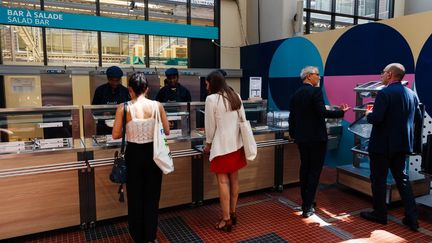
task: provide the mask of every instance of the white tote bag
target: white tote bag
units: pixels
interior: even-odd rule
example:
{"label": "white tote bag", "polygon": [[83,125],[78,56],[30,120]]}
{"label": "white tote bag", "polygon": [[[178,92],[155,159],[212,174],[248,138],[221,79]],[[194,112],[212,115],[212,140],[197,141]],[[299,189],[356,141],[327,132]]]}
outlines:
{"label": "white tote bag", "polygon": [[257,154],[257,146],[251,127],[250,122],[243,117],[241,113],[242,112],[237,111],[238,113],[239,119],[239,123],[240,131],[243,143],[245,154],[246,159],[251,161],[255,159]]}
{"label": "white tote bag", "polygon": [[153,159],[157,165],[162,171],[165,175],[174,171],[174,167],[173,160],[171,154],[163,127],[161,120],[158,103],[155,100],[154,104],[155,120],[155,124],[153,140],[153,148],[154,150]]}

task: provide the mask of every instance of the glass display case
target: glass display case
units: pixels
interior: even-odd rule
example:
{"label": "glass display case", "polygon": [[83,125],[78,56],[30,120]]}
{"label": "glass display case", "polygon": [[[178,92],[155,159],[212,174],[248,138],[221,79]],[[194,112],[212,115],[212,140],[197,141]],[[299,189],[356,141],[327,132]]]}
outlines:
{"label": "glass display case", "polygon": [[[80,137],[79,106],[45,106],[43,107],[19,108],[0,108],[0,129],[1,133],[0,152],[0,203],[0,225],[8,225],[8,227],[0,227],[0,240],[12,237],[79,225],[82,223],[80,216],[81,182],[87,168],[83,154],[85,150]],[[28,224],[32,227],[22,227]]]}
{"label": "glass display case", "polygon": [[170,135],[166,138],[170,139],[177,138],[185,138],[189,137],[191,132],[190,127],[190,104],[185,102],[175,102],[171,103],[163,103],[166,112],[170,127]]}
{"label": "glass display case", "polygon": [[114,122],[117,105],[84,105],[83,108],[84,137],[86,141],[90,139],[97,145],[104,146],[112,144],[117,145],[121,142],[121,139],[113,140],[112,137],[112,129]]}
{"label": "glass display case", "polygon": [[[111,135],[115,117],[116,105],[87,105],[83,106],[84,140],[87,156],[87,160],[91,173],[94,174],[94,197],[97,199],[93,202],[96,212],[91,218],[90,222],[112,218],[127,215],[127,203],[118,203],[118,185],[113,183],[108,179],[111,172],[114,153],[119,150],[121,139],[113,140]],[[164,176],[161,192],[160,208],[185,204],[192,203],[193,198],[192,193],[193,188],[192,183],[192,163],[202,164],[200,159],[201,153],[193,149],[189,123],[190,123],[189,103],[163,103],[170,125],[171,131],[168,141],[175,168],[174,172]],[[196,160],[200,162],[192,162]]]}
{"label": "glass display case", "polygon": [[[117,146],[121,143],[121,139],[112,139],[112,129],[114,122],[117,105],[84,105],[83,107],[84,139],[92,139],[96,145],[105,146]],[[170,134],[167,139],[178,139],[190,137],[190,126],[189,103],[179,103],[163,103],[170,126]]]}
{"label": "glass display case", "polygon": [[0,131],[1,135],[0,150],[0,154],[20,153],[51,150],[69,149],[74,147],[75,141],[80,138],[79,107],[75,106],[60,106],[50,107],[47,106],[43,107],[21,108],[8,108],[0,109]]}
{"label": "glass display case", "polygon": [[[259,100],[257,101],[243,101],[242,100],[246,115],[246,119],[250,121],[253,130],[256,131],[269,129],[267,122],[267,100]],[[204,129],[205,107],[205,102],[190,102],[191,124],[191,136],[204,136]]]}

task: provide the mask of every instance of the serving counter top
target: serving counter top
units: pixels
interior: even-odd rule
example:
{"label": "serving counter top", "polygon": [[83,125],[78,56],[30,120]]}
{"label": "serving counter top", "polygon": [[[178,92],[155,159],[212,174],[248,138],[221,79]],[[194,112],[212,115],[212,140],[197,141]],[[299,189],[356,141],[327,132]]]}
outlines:
{"label": "serving counter top", "polygon": [[[65,138],[63,142],[64,146],[60,147],[53,147],[49,148],[51,145],[47,144],[46,148],[38,148],[33,145],[33,142],[25,142],[21,143],[24,144],[23,149],[18,150],[18,149],[6,151],[4,152],[0,152],[0,160],[5,159],[9,159],[35,156],[36,155],[53,155],[66,152],[71,152],[76,153],[85,151],[85,146],[82,140],[80,139]],[[0,151],[2,146],[6,148],[8,143],[2,143],[0,147]],[[16,144],[16,142],[12,142],[13,146],[22,146]]]}

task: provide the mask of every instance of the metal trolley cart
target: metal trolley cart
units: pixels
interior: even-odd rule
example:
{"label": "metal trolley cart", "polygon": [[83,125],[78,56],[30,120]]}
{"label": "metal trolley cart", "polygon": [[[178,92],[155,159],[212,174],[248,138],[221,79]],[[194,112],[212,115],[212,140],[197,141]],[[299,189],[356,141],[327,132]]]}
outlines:
{"label": "metal trolley cart", "polygon": [[[373,105],[373,100],[376,96],[376,94],[385,86],[378,81],[372,81],[358,85],[354,90],[356,93],[356,107],[353,109],[356,113],[356,121],[350,125],[349,130],[354,133],[354,146],[351,150],[353,154],[353,159],[352,164],[337,167],[337,183],[361,192],[366,194],[372,196],[371,188],[369,162],[367,148],[372,125],[368,123],[364,114],[369,105]],[[422,174],[415,170],[408,168],[409,176],[412,184],[413,190],[415,196],[424,195],[429,193],[429,188],[430,180]],[[392,203],[401,199],[394,181],[390,172],[387,181],[387,192],[386,203]],[[405,85],[409,84],[406,80],[401,82]]]}

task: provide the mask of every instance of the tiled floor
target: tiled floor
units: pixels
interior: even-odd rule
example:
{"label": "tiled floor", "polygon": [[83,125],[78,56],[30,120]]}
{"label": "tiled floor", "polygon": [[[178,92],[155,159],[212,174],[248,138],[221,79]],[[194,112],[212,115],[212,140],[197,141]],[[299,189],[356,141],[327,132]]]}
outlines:
{"label": "tiled floor", "polygon": [[[214,229],[214,225],[220,216],[220,210],[217,202],[208,202],[197,208],[184,207],[179,209],[164,210],[160,215],[158,242],[380,242],[432,242],[432,209],[427,207],[419,206],[421,232],[412,232],[400,222],[404,212],[402,206],[392,205],[389,211],[389,223],[385,225],[375,224],[364,220],[359,217],[359,212],[371,207],[370,198],[359,193],[335,185],[335,170],[327,168],[323,171],[321,182],[317,196],[317,210],[315,215],[307,219],[302,218],[297,208],[301,201],[298,187],[291,187],[286,189],[281,193],[266,191],[241,196],[239,201],[238,216],[238,223],[231,233],[219,232]],[[109,221],[98,222],[95,228],[84,230],[77,228],[70,228],[7,240],[13,242],[108,242],[112,243],[121,242],[132,242],[127,230],[126,218],[121,218]]]}

